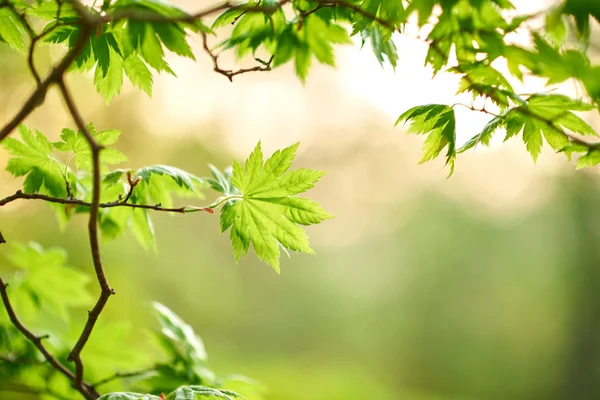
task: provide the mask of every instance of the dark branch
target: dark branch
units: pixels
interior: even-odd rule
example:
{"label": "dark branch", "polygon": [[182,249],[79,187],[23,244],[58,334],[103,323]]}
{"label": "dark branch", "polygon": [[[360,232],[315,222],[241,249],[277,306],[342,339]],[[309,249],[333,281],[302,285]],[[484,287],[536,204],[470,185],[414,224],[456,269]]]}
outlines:
{"label": "dark branch", "polygon": [[119,204],[126,204],[129,200],[133,194],[135,188],[139,183],[141,180],[140,176],[134,180],[131,172],[127,172],[127,180],[129,185],[129,189],[127,194],[126,195],[122,200],[118,201]]}
{"label": "dark branch", "polygon": [[137,377],[149,374],[156,371],[156,367],[152,367],[148,368],[124,373],[118,372],[106,378],[96,382],[91,385],[96,388],[103,385],[107,384],[116,380],[130,378]]}
{"label": "dark branch", "polygon": [[93,309],[89,312],[87,321],[80,336],[69,355],[68,360],[74,362],[76,367],[75,384],[80,386],[82,384],[84,369],[83,363],[81,357],[81,352],[86,344],[102,311],[111,295],[115,294],[108,281],[102,263],[99,245],[98,222],[101,188],[100,153],[103,147],[97,143],[89,131],[63,79],[58,82],[62,96],[73,119],[78,129],[83,133],[91,148],[93,168],[93,189],[88,226],[89,238],[93,263],[98,282],[101,288],[101,293]]}
{"label": "dark branch", "polygon": [[[174,213],[178,213],[182,214],[196,212],[206,212],[213,214],[215,211],[208,207],[189,207],[169,208],[163,207],[160,205],[150,205],[127,203],[122,200],[106,203],[100,203],[98,207],[103,208],[125,207],[152,210],[160,212]],[[20,199],[31,200],[40,200],[52,203],[69,205],[73,205],[85,207],[91,207],[92,203],[76,199],[62,198],[58,198],[42,194],[28,194],[18,190],[16,193],[0,200],[0,206],[3,206],[7,204]]]}
{"label": "dark branch", "polygon": [[82,30],[81,34],[75,45],[52,70],[48,77],[38,85],[36,89],[25,102],[23,106],[17,113],[0,131],[0,142],[11,133],[26,117],[30,115],[32,111],[44,102],[48,89],[54,84],[61,80],[63,75],[78,55],[91,35],[92,29],[86,26]]}
{"label": "dark branch", "polygon": [[[25,327],[18,318],[8,296],[7,290],[8,284],[7,285],[0,276],[0,295],[11,322],[15,327],[24,336],[37,348],[52,367],[61,373],[72,381],[74,381],[75,377],[71,371],[69,370],[50,353],[42,343],[44,336],[37,336]],[[82,384],[75,387],[87,400],[93,400],[96,398],[93,391],[93,388],[86,384]]]}
{"label": "dark branch", "polygon": [[274,56],[273,56],[267,61],[256,59],[261,65],[250,68],[246,68],[233,71],[231,70],[227,70],[220,68],[218,60],[219,56],[212,51],[208,45],[207,34],[203,32],[201,32],[203,43],[203,48],[210,57],[213,63],[213,69],[214,71],[227,77],[232,83],[233,77],[242,74],[252,72],[262,72],[271,71],[272,67],[271,66]]}
{"label": "dark branch", "polygon": [[19,13],[14,5],[9,2],[6,5],[20,21],[26,29],[31,41],[29,48],[28,57],[28,65],[31,72],[38,87],[42,84],[40,76],[35,67],[33,59],[35,44],[38,38],[33,29],[23,14]]}

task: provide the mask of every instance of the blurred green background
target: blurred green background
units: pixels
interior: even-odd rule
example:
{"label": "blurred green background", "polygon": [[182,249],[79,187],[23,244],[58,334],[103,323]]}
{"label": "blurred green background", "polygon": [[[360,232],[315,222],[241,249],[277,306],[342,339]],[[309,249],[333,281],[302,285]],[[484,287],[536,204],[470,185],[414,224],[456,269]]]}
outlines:
{"label": "blurred green background", "polygon": [[[208,175],[208,162],[224,168],[234,158],[243,159],[259,138],[268,152],[301,139],[302,143],[297,166],[327,170],[328,174],[310,195],[338,218],[309,230],[317,255],[295,255],[282,261],[281,277],[252,257],[235,264],[227,235],[219,235],[218,216],[203,215],[178,216],[154,215],[159,252],[145,252],[130,235],[103,244],[104,263],[118,295],[111,299],[102,320],[122,323],[122,340],[142,348],[146,329],[155,325],[149,309],[150,301],[161,301],[190,323],[205,342],[212,366],[218,373],[242,373],[265,383],[268,400],[449,399],[600,399],[600,191],[597,171],[575,172],[573,165],[547,150],[535,167],[519,144],[467,154],[459,160],[456,175],[447,181],[441,164],[417,166],[420,138],[406,137],[393,128],[393,118],[362,92],[353,90],[352,81],[373,67],[357,49],[345,49],[339,54],[340,72],[317,67],[305,88],[286,69],[267,75],[245,76],[233,85],[210,71],[210,60],[200,60],[199,65],[173,59],[179,79],[160,77],[152,100],[128,89],[107,108],[94,92],[89,77],[70,77],[86,118],[101,128],[118,128],[124,132],[117,147],[131,158],[127,166],[137,167],[155,163],[175,165],[201,176]],[[0,209],[0,227],[8,242],[35,240],[45,246],[61,246],[68,250],[70,262],[82,270],[92,273],[84,218],[76,218],[62,232],[47,205],[23,201]],[[32,88],[23,59],[0,46],[0,120],[6,121]],[[70,123],[57,96],[52,93],[46,106],[36,111],[26,123],[55,138]],[[143,361],[103,348],[107,370],[145,366]],[[20,185],[4,172],[0,173],[2,197],[13,193]],[[383,96],[398,88],[383,80],[376,92]],[[5,245],[0,250],[0,271],[9,271]],[[76,331],[86,312],[80,309],[73,322]],[[41,63],[50,61],[52,55],[42,52]]]}

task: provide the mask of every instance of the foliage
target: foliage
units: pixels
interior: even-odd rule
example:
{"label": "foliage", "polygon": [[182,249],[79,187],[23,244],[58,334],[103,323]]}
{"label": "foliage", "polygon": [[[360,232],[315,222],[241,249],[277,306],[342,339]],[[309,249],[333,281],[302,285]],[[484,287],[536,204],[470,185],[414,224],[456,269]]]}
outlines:
{"label": "foliage", "polygon": [[332,217],[316,203],[308,199],[294,196],[313,187],[324,174],[319,171],[304,169],[287,172],[294,158],[298,144],[276,152],[263,164],[263,157],[260,142],[243,167],[234,161],[231,181],[241,194],[226,197],[218,202],[226,201],[221,216],[221,231],[230,230],[230,235],[236,260],[242,255],[247,253],[251,241],[259,257],[274,267],[279,273],[279,247],[310,254],[314,251],[309,246],[307,235],[296,224],[307,225],[319,223]]}
{"label": "foliage", "polygon": [[[228,2],[191,14],[168,2],[153,0],[105,0],[88,5],[76,0],[0,0],[0,41],[24,56],[37,87],[15,116],[0,131],[0,140],[10,156],[5,169],[15,177],[24,177],[22,189],[0,201],[0,206],[23,199],[44,201],[51,205],[62,227],[78,214],[88,215],[88,232],[94,270],[101,292],[96,303],[86,288],[89,276],[68,265],[65,252],[56,248],[44,249],[36,243],[12,245],[10,260],[19,271],[6,282],[0,278],[0,292],[6,312],[0,318],[1,372],[18,386],[48,398],[155,399],[234,398],[240,395],[221,387],[223,382],[208,368],[205,348],[193,329],[163,305],[154,305],[162,330],[154,340],[166,360],[133,373],[118,373],[121,360],[140,361],[142,350],[127,353],[118,340],[129,328],[97,321],[113,292],[103,266],[99,237],[113,240],[129,229],[144,248],[157,248],[151,212],[220,214],[221,231],[229,231],[236,262],[253,247],[258,257],[279,272],[281,250],[313,253],[302,225],[317,224],[333,217],[318,204],[298,195],[312,188],[324,173],[308,169],[289,170],[299,144],[275,152],[266,162],[259,143],[243,165],[236,162],[222,172],[211,165],[212,178],[203,178],[173,166],[159,164],[135,168],[115,168],[128,160],[116,147],[120,130],[98,130],[83,118],[64,78],[69,72],[91,73],[98,93],[108,104],[121,92],[126,76],[133,86],[151,96],[156,73],[176,74],[167,61],[167,53],[195,60],[190,38],[199,36],[216,72],[231,80],[238,75],[292,64],[298,77],[305,83],[314,62],[335,67],[335,46],[353,43],[353,38],[370,47],[379,63],[396,67],[404,59],[393,38],[408,32],[406,26],[414,22],[425,35],[428,51],[424,62],[436,74],[443,70],[461,77],[457,92],[471,95],[471,104],[433,104],[416,106],[402,113],[397,122],[408,124],[408,133],[425,135],[422,163],[443,155],[452,174],[458,154],[481,145],[489,145],[493,135],[505,130],[505,141],[519,135],[535,162],[545,142],[556,152],[581,154],[576,167],[591,167],[600,163],[599,143],[586,141],[597,134],[578,113],[600,110],[600,68],[590,56],[590,21],[600,21],[598,6],[591,0],[567,0],[546,11],[532,15],[519,15],[509,0],[453,0],[395,1],[371,0],[251,0],[235,5]],[[51,142],[42,132],[28,128],[23,122],[43,102],[51,86],[57,86],[76,127],[63,129],[58,142]],[[461,146],[457,142],[456,106],[489,115],[490,119],[482,131]],[[67,50],[46,76],[36,66],[36,49],[43,45]],[[221,67],[219,53],[231,50],[238,59],[255,58],[255,67],[232,70]],[[546,92],[523,94],[514,89],[530,75],[547,81]],[[64,323],[86,306],[92,307],[83,328],[75,333]],[[174,206],[183,197],[197,203],[210,188],[221,196],[209,205]],[[570,79],[585,92],[577,99],[553,91]],[[528,23],[540,19],[542,28],[533,30]],[[122,392],[98,392],[103,385]],[[19,137],[7,137],[17,128]],[[126,358],[112,353],[126,352]],[[519,35],[527,40],[512,40]],[[81,354],[86,349],[86,364]]]}

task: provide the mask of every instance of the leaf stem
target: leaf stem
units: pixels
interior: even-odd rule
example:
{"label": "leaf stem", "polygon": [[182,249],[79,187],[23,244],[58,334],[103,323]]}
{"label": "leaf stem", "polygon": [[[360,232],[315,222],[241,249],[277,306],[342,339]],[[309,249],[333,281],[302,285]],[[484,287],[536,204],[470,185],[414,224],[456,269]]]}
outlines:
{"label": "leaf stem", "polygon": [[211,205],[207,207],[211,209],[215,209],[217,208],[224,203],[230,200],[237,199],[242,199],[245,197],[242,195],[231,195],[226,197],[222,197],[218,199],[212,204]]}

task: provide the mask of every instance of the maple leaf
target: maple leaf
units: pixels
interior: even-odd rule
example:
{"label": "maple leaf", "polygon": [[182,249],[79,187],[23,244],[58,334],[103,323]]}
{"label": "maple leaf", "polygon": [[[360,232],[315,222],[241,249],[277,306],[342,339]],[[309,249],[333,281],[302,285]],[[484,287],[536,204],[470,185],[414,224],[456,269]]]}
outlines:
{"label": "maple leaf", "polygon": [[243,167],[234,161],[231,181],[240,194],[229,197],[222,210],[220,221],[222,233],[231,228],[230,235],[236,260],[247,253],[251,242],[259,258],[269,264],[279,273],[280,248],[312,254],[307,235],[299,225],[316,224],[333,217],[318,204],[310,200],[296,195],[312,188],[325,173],[319,171],[304,169],[288,171],[295,157],[298,143],[282,150],[277,150],[263,165],[263,157],[260,141]]}
{"label": "maple leaf", "polygon": [[[92,170],[92,154],[91,149],[82,131],[77,132],[66,128],[62,130],[61,136],[62,142],[55,142],[51,144],[59,151],[71,153],[75,158],[76,168],[91,172]],[[119,130],[105,130],[97,131],[92,123],[87,124],[88,131],[98,144],[105,146],[113,145],[118,139],[121,133]],[[106,147],[100,153],[101,168],[106,169],[108,165],[118,164],[127,160],[126,156],[114,148]]]}
{"label": "maple leaf", "polygon": [[6,138],[3,142],[3,146],[12,156],[7,163],[6,170],[16,177],[27,175],[24,184],[24,191],[27,193],[36,193],[43,191],[56,196],[63,196],[65,193],[65,185],[62,173],[62,166],[58,160],[52,156],[52,145],[41,132],[36,130],[35,134],[24,125],[20,125],[18,129],[20,135],[21,141],[13,138]]}

